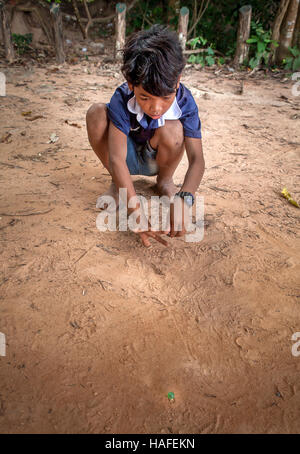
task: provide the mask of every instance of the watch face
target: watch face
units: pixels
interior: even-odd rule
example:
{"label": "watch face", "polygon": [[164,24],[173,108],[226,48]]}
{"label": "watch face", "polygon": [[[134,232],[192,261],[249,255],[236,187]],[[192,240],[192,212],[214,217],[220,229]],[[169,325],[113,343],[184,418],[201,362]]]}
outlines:
{"label": "watch face", "polygon": [[184,198],[185,204],[186,202],[188,206],[192,206],[193,204],[193,198],[190,196],[185,196]]}

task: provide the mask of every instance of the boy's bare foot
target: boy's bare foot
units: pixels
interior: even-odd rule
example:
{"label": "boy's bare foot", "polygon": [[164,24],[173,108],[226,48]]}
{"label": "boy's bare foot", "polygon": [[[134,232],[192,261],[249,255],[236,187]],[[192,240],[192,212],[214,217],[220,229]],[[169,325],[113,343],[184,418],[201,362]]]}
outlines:
{"label": "boy's bare foot", "polygon": [[[104,209],[108,211],[113,211],[113,210],[118,208],[119,202],[119,196],[115,184],[112,182],[108,190],[100,196],[98,198],[96,204],[96,208]],[[115,206],[111,203],[104,203],[104,207],[103,204],[103,197],[105,197],[108,196],[112,197],[115,201]]]}
{"label": "boy's bare foot", "polygon": [[169,197],[170,198],[175,195],[178,191],[178,189],[175,185],[172,178],[170,179],[165,179],[159,180],[157,177],[157,189],[158,191],[160,196],[165,195]]}

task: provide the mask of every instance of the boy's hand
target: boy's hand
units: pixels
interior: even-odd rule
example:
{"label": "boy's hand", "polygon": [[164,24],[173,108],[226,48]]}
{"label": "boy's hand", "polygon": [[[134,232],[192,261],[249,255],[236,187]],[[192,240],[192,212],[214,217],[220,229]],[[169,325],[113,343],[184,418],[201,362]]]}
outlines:
{"label": "boy's hand", "polygon": [[175,237],[181,237],[186,233],[186,229],[188,225],[189,215],[189,208],[182,198],[178,197],[174,197],[174,202],[170,206],[170,231],[168,235],[172,238]]}
{"label": "boy's hand", "polygon": [[148,248],[151,246],[150,238],[152,238],[159,242],[165,246],[168,246],[168,242],[160,237],[163,234],[169,232],[157,231],[152,231],[150,222],[147,219],[144,213],[142,206],[138,206],[139,211],[139,215],[137,216],[136,221],[137,225],[139,225],[142,227],[130,228],[132,229],[130,230],[139,235],[144,246]]}
{"label": "boy's hand", "polygon": [[152,238],[159,242],[165,246],[167,247],[168,246],[168,242],[160,237],[163,233],[165,233],[166,232],[158,231],[154,232],[150,230],[142,232],[134,232],[137,233],[139,235],[144,246],[148,248],[151,246],[149,239]]}

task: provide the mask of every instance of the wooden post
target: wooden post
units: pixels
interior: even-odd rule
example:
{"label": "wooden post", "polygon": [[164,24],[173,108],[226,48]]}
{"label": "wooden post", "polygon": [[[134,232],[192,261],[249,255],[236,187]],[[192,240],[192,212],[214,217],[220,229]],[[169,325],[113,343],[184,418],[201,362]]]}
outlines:
{"label": "wooden post", "polygon": [[292,43],[292,47],[296,47],[300,48],[300,5],[299,7],[298,14],[296,23],[294,31],[293,41]]}
{"label": "wooden post", "polygon": [[14,49],[12,40],[11,29],[11,9],[9,6],[5,5],[3,1],[0,1],[0,16],[2,28],[5,51],[7,60],[11,63],[14,61],[15,57]]}
{"label": "wooden post", "polygon": [[180,10],[179,20],[178,33],[180,43],[183,51],[184,51],[186,46],[187,36],[189,17],[189,9],[186,7],[182,7]]}
{"label": "wooden post", "polygon": [[234,59],[233,64],[234,67],[239,67],[244,61],[248,57],[249,49],[249,45],[245,42],[249,39],[250,31],[251,17],[252,13],[252,9],[251,5],[247,5],[239,8],[239,21],[237,39],[237,45]]}
{"label": "wooden post", "polygon": [[126,24],[126,4],[122,3],[117,3],[116,8],[116,32],[115,53],[115,59],[119,61],[123,60],[122,59],[122,55],[121,51],[123,48],[125,44]]}
{"label": "wooden post", "polygon": [[50,13],[51,13],[54,32],[55,47],[56,53],[56,60],[58,64],[63,64],[65,61],[64,43],[63,32],[62,16],[61,12],[60,7],[58,4],[52,3],[51,7],[50,8]]}
{"label": "wooden post", "polygon": [[[289,3],[290,0],[281,0],[276,15],[273,25],[272,36],[272,40],[279,42],[280,36],[280,31],[281,25],[287,10]],[[274,44],[271,44],[271,53],[269,58],[269,62],[274,64],[276,60],[276,56],[278,47],[275,47]]]}
{"label": "wooden post", "polygon": [[294,31],[296,23],[297,16],[299,5],[299,0],[290,0],[286,15],[281,29],[279,45],[276,54],[279,63],[286,57],[291,55],[291,54],[288,48],[292,45]]}

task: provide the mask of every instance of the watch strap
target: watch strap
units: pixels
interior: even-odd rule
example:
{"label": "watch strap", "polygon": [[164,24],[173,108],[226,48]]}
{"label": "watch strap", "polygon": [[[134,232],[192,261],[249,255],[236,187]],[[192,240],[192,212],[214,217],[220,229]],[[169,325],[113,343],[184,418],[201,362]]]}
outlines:
{"label": "watch strap", "polygon": [[192,198],[192,205],[193,205],[195,200],[193,194],[189,192],[183,191],[180,191],[174,195],[180,197],[183,199],[186,197],[188,197]]}

